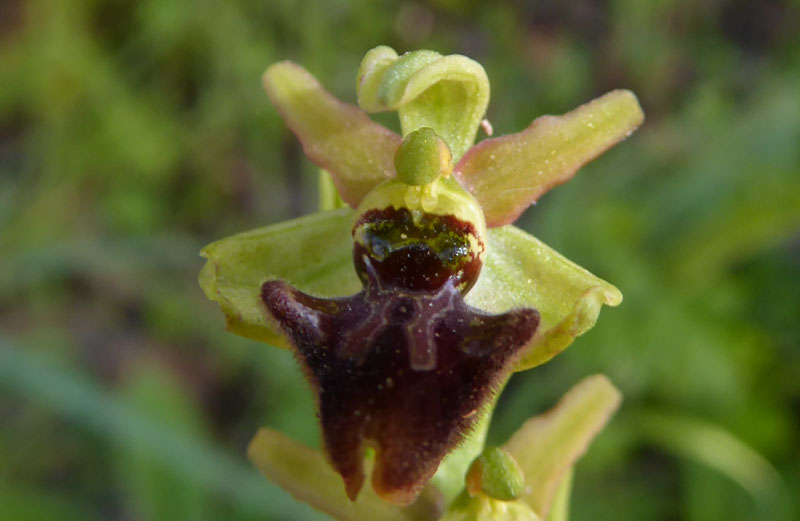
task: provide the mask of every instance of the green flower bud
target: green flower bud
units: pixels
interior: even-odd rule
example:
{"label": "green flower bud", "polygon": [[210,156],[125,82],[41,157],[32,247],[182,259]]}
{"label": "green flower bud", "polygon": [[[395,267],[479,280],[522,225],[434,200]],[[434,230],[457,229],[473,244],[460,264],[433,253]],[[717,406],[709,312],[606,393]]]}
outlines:
{"label": "green flower bud", "polygon": [[521,497],[524,491],[524,474],[516,460],[507,452],[497,447],[487,447],[478,458],[474,460],[467,474],[466,481],[467,490],[472,497],[482,493],[494,499],[505,501],[512,501]]}
{"label": "green flower bud", "polygon": [[438,137],[432,129],[425,127],[407,135],[393,157],[398,179],[409,185],[416,186],[429,184],[441,176],[445,177],[450,175],[452,171],[452,156],[449,149],[442,139]]}

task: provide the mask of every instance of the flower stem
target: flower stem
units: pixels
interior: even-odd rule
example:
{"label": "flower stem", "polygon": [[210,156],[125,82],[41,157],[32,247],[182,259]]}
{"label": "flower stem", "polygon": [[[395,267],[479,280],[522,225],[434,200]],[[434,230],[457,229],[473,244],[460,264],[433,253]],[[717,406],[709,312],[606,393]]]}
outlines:
{"label": "flower stem", "polygon": [[568,521],[569,513],[569,501],[571,493],[573,477],[573,468],[570,468],[565,474],[556,492],[550,513],[546,521]]}
{"label": "flower stem", "polygon": [[332,210],[347,207],[347,205],[342,199],[337,189],[332,180],[331,176],[326,170],[320,169],[318,178],[319,196],[319,207],[320,211]]}

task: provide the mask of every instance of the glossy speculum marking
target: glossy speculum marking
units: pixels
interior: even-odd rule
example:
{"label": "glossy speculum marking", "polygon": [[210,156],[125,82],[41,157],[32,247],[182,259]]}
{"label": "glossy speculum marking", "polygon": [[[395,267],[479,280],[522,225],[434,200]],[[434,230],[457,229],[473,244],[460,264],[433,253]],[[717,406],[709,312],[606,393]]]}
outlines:
{"label": "glossy speculum marking", "polygon": [[363,258],[369,258],[382,283],[399,288],[431,291],[439,288],[452,278],[458,290],[465,294],[476,283],[482,264],[481,255],[486,249],[473,224],[458,219],[451,215],[439,215],[412,211],[406,208],[389,207],[381,210],[373,209],[360,216],[353,229],[354,241],[354,264],[363,284],[368,282]]}
{"label": "glossy speculum marking", "polygon": [[467,305],[463,297],[478,277],[484,247],[473,226],[452,216],[414,213],[406,209],[387,208],[365,212],[354,227],[354,261],[365,289],[352,297],[328,299],[308,295],[280,281],[265,281],[260,292],[270,317],[288,337],[316,395],[325,449],[334,468],[342,475],[349,498],[355,499],[364,482],[363,460],[367,444],[376,448],[372,485],[380,497],[399,504],[410,504],[435,472],[444,456],[462,440],[505,376],[520,349],[530,341],[539,323],[539,313],[532,309],[518,309],[494,316]]}

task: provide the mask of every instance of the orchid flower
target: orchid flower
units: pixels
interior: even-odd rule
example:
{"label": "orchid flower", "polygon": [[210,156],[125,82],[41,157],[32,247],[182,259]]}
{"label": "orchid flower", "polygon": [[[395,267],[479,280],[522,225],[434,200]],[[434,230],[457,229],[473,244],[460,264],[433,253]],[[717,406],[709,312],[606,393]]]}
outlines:
{"label": "orchid flower", "polygon": [[[293,350],[315,393],[327,462],[341,477],[352,508],[343,505],[335,492],[299,492],[297,477],[320,459],[292,445],[299,469],[293,477],[263,455],[291,443],[272,431],[262,431],[252,444],[251,455],[264,470],[302,498],[343,519],[356,519],[360,501],[389,518],[412,507],[377,506],[373,494],[393,504],[424,508],[437,493],[455,520],[460,509],[475,513],[500,501],[527,520],[545,516],[549,501],[529,502],[519,493],[493,493],[495,485],[482,486],[482,464],[507,470],[519,459],[523,477],[536,473],[512,437],[509,458],[483,449],[484,438],[494,400],[511,373],[535,367],[552,358],[595,324],[602,305],[617,306],[623,299],[618,289],[579,267],[511,223],[547,190],[570,179],[578,168],[630,134],[644,119],[634,94],[624,90],[613,91],[562,116],[542,116],[520,133],[485,140],[473,146],[489,101],[489,82],[482,67],[467,57],[419,50],[400,56],[385,45],[367,52],[357,75],[358,107],[338,101],[309,73],[291,61],[269,66],[262,80],[270,98],[301,143],[307,157],[321,168],[323,212],[243,233],[210,244],[200,252],[207,260],[199,279],[207,297],[219,304],[231,332]],[[596,408],[598,421],[575,434],[585,445],[617,404],[611,397]],[[372,121],[366,112],[398,111],[402,136]],[[558,459],[559,479],[578,455],[568,449]],[[372,490],[359,496],[371,468]],[[463,481],[469,467],[472,485]]]}

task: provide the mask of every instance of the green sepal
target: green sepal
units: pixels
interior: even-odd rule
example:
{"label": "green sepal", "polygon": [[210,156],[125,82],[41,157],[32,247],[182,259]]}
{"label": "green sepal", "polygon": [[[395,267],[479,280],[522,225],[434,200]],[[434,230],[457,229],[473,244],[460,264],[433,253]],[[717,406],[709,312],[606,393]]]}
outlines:
{"label": "green sepal", "polygon": [[276,333],[267,319],[265,309],[260,299],[260,289],[263,282],[269,279],[280,279],[312,295],[326,297],[350,295],[360,291],[361,285],[353,268],[351,229],[354,212],[348,208],[313,214],[297,219],[245,232],[219,240],[203,248],[200,255],[208,259],[199,276],[200,285],[208,298],[218,303],[226,318],[228,330],[236,334],[282,347],[288,347],[284,338]]}
{"label": "green sepal", "polygon": [[575,338],[593,327],[603,305],[615,306],[622,302],[622,295],[618,289],[567,259],[531,235],[516,227],[509,225],[488,230],[488,246],[483,268],[476,284],[466,298],[466,302],[482,310],[498,313],[521,307],[532,307],[540,312],[540,324],[534,339],[526,348],[516,366],[516,370],[525,370],[544,363],[565,349]]}
{"label": "green sepal", "polygon": [[583,379],[566,393],[554,408],[527,421],[509,440],[503,447],[519,464],[525,476],[526,485],[523,499],[541,518],[547,518],[558,488],[579,457],[583,455],[590,443],[605,425],[621,402],[621,394],[605,376],[595,375]]}
{"label": "green sepal", "polygon": [[632,133],[643,122],[644,116],[635,94],[626,90],[614,90],[561,116],[541,116],[522,132],[484,140],[470,150],[455,167],[454,174],[465,187],[478,199],[485,213],[487,224],[492,227],[511,223],[531,204],[551,188],[569,180],[580,167]]}
{"label": "green sepal", "polygon": [[449,146],[456,161],[474,144],[478,127],[486,111],[490,93],[489,82],[483,67],[475,61],[460,55],[443,56],[433,51],[425,50],[413,51],[400,56],[390,47],[380,46],[369,51],[362,60],[357,79],[358,104],[367,112],[398,111],[403,136],[422,127],[431,127]]}
{"label": "green sepal", "polygon": [[358,107],[340,101],[332,95],[306,70],[295,63],[285,61],[271,65],[263,75],[263,86],[287,125],[297,136],[307,157],[318,166],[329,172],[343,200],[353,207],[378,183],[394,176],[393,154],[401,142],[401,136],[374,122]]}

